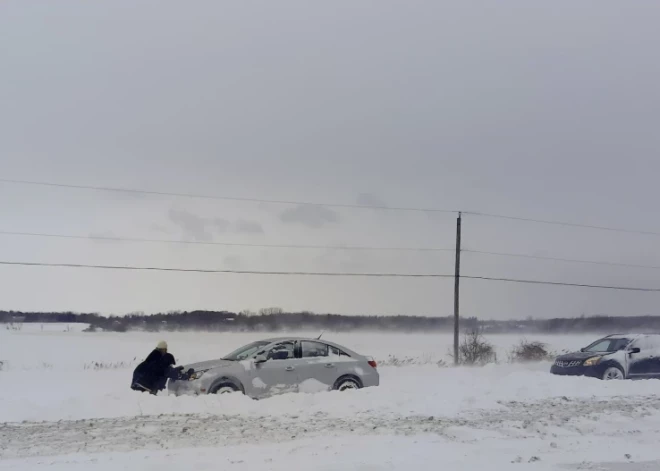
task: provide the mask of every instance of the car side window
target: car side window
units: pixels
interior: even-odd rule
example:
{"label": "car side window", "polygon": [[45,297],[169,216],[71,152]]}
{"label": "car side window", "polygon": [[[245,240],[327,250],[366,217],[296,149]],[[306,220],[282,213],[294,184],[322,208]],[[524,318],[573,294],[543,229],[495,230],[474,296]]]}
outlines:
{"label": "car side window", "polygon": [[631,348],[640,348],[641,351],[644,352],[648,350],[655,350],[660,349],[660,336],[654,335],[649,335],[647,336],[641,337],[637,339],[631,344]]}
{"label": "car side window", "polygon": [[268,360],[286,360],[295,358],[295,346],[294,342],[283,342],[273,346],[268,352],[267,356]]}
{"label": "car side window", "polygon": [[650,347],[650,345],[649,338],[645,337],[641,337],[634,340],[629,347],[630,348],[638,348],[643,352],[647,351]]}
{"label": "car side window", "polygon": [[348,357],[350,356],[338,348],[333,346],[330,346],[330,355],[333,356],[343,356]]}
{"label": "car side window", "polygon": [[647,340],[648,348],[656,350],[656,349],[660,349],[660,336],[656,335],[650,335],[646,338]]}
{"label": "car side window", "polygon": [[319,342],[305,341],[301,341],[302,357],[304,358],[325,357],[329,356],[329,346],[325,344]]}

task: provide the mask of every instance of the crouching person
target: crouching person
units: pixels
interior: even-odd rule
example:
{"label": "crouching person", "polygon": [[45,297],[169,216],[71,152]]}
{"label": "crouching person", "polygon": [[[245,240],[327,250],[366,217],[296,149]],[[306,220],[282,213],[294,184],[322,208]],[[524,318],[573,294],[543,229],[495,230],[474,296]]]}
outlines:
{"label": "crouching person", "polygon": [[142,363],[139,364],[134,371],[131,385],[131,389],[143,392],[148,392],[154,395],[159,391],[164,389],[168,378],[176,374],[179,370],[172,367],[176,363],[172,354],[168,353],[167,342],[161,341]]}

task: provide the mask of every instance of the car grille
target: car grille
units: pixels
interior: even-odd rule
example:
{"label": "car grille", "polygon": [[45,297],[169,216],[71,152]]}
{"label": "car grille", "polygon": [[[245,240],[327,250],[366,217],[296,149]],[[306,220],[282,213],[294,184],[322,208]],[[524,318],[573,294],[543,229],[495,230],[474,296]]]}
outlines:
{"label": "car grille", "polygon": [[555,366],[566,368],[581,366],[583,362],[581,360],[577,361],[568,361],[556,360],[555,362]]}

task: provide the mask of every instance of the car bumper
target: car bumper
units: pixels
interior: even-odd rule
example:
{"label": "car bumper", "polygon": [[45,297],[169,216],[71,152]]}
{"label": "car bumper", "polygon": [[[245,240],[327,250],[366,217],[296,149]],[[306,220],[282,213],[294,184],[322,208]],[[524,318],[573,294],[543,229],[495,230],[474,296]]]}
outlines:
{"label": "car bumper", "polygon": [[379,373],[373,368],[372,371],[362,375],[360,379],[362,383],[363,387],[374,387],[379,386],[380,378]]}
{"label": "car bumper", "polygon": [[551,368],[550,372],[555,375],[570,376],[576,376],[599,377],[603,375],[601,374],[598,367],[586,367],[582,366],[570,367],[561,367],[554,365]]}
{"label": "car bumper", "polygon": [[195,380],[191,381],[181,380],[169,380],[168,385],[168,393],[178,396],[187,395],[192,395],[207,394],[202,389],[200,381]]}

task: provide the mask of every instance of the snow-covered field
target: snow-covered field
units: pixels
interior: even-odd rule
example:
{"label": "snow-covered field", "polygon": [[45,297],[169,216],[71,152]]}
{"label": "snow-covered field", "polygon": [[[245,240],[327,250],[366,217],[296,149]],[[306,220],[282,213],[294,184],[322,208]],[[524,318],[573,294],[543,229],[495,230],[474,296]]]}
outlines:
{"label": "snow-covered field", "polygon": [[[592,469],[635,471],[660,468],[660,401],[658,381],[602,382],[594,379],[551,377],[548,364],[512,365],[505,363],[508,350],[521,339],[511,335],[494,335],[487,338],[496,345],[501,364],[480,368],[438,368],[437,361],[447,359],[452,337],[446,334],[324,334],[327,338],[374,357],[382,363],[392,363],[390,355],[404,361],[408,366],[381,366],[381,387],[346,393],[289,394],[255,402],[241,395],[192,397],[150,396],[129,390],[132,368],[163,338],[180,364],[215,358],[265,334],[169,333],[84,333],[79,325],[36,325],[14,331],[0,328],[0,469],[110,470],[119,469],[180,469],[285,470],[311,468],[324,470],[437,469],[525,470]],[[575,350],[593,340],[595,335],[527,337],[546,342],[552,350]]]}

